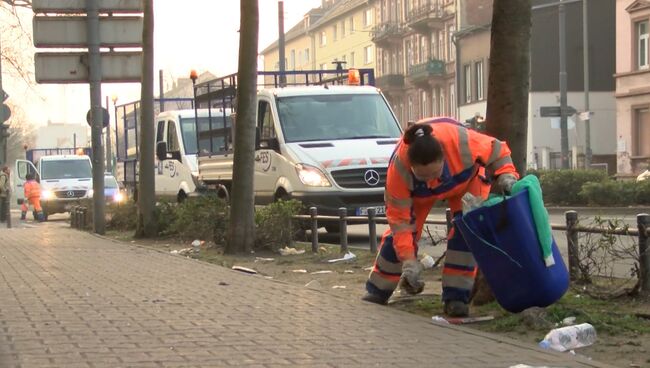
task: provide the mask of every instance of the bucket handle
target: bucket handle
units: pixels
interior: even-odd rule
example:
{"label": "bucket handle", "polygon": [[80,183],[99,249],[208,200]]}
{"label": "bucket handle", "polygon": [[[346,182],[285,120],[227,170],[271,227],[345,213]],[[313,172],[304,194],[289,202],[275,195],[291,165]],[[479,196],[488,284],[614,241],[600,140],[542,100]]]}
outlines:
{"label": "bucket handle", "polygon": [[479,239],[481,242],[500,253],[507,257],[510,261],[516,264],[519,268],[523,268],[521,264],[514,259],[506,252],[495,245],[491,243],[476,233],[469,225],[466,221],[464,217],[465,216],[461,216],[461,220],[465,226],[475,238]]}

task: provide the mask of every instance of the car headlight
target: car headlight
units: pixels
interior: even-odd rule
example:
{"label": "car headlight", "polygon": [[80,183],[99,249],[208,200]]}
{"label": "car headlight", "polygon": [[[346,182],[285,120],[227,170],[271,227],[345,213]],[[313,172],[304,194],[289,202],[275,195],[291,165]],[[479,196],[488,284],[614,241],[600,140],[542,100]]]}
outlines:
{"label": "car headlight", "polygon": [[124,200],[124,196],[123,194],[118,192],[118,193],[115,194],[113,198],[114,200],[114,202],[122,202]]}
{"label": "car headlight", "polygon": [[302,183],[308,186],[323,187],[327,187],[331,186],[329,181],[321,170],[315,167],[309,165],[301,164],[297,164],[296,169],[297,173]]}
{"label": "car headlight", "polygon": [[87,193],[88,197],[93,197],[94,191],[93,189],[89,189]]}
{"label": "car headlight", "polygon": [[54,198],[54,192],[50,190],[43,190],[41,194],[42,199],[46,200]]}

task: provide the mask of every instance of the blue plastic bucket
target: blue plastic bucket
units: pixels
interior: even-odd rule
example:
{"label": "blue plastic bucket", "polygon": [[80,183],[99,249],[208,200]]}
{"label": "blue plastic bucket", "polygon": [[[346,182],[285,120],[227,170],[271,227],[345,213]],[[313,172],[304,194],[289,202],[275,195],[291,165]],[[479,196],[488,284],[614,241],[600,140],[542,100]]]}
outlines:
{"label": "blue plastic bucket", "polygon": [[516,313],[531,307],[545,307],[552,304],[562,297],[569,287],[569,273],[553,238],[552,251],[556,263],[548,268],[544,263],[529,202],[528,191],[524,190],[496,205],[488,207],[480,207],[454,219],[456,225],[472,252],[478,265],[494,293],[497,300],[504,309]]}

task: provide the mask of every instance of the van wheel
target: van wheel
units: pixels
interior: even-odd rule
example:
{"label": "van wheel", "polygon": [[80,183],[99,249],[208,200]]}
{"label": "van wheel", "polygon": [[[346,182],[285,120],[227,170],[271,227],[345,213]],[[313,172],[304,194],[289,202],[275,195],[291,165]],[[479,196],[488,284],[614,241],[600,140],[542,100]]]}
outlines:
{"label": "van wheel", "polygon": [[179,193],[177,195],[177,203],[183,203],[187,198],[187,196],[185,192],[183,191],[179,191]]}
{"label": "van wheel", "polygon": [[223,185],[219,185],[217,189],[217,198],[218,198],[228,203],[230,202],[230,198],[228,189],[227,187]]}

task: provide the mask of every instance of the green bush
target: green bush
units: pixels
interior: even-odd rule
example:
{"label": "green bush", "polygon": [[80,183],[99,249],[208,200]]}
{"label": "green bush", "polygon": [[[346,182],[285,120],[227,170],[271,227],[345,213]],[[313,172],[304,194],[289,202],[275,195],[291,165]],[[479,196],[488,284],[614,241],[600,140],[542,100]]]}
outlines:
{"label": "green bush", "polygon": [[650,203],[650,183],[643,182],[606,180],[602,182],[596,182],[586,183],[583,187],[580,193],[580,197],[584,199],[589,205],[608,206],[626,206],[644,204]]}
{"label": "green bush", "polygon": [[256,228],[255,241],[255,249],[269,249],[275,251],[291,244],[292,240],[299,230],[299,226],[290,217],[299,214],[302,207],[302,203],[296,200],[285,201],[281,200],[256,210],[255,217]]}
{"label": "green bush", "polygon": [[607,173],[599,170],[548,170],[532,171],[532,170],[527,173],[538,176],[541,185],[545,203],[555,205],[583,205],[587,203],[584,197],[579,195],[584,184],[592,182],[602,182],[608,179]]}
{"label": "green bush", "polygon": [[215,195],[207,195],[194,198],[189,198],[174,208],[173,213],[167,215],[174,220],[166,228],[162,229],[163,233],[170,234],[177,234],[180,238],[188,240],[197,239],[205,240],[212,239],[218,244],[223,244],[227,227],[228,209],[226,203]]}
{"label": "green bush", "polygon": [[136,229],[137,219],[137,206],[135,202],[131,201],[127,201],[119,204],[112,204],[107,207],[108,220],[106,225],[108,229],[120,231],[130,231]]}
{"label": "green bush", "polygon": [[177,221],[178,215],[177,208],[178,210],[178,203],[164,200],[156,203],[155,212],[154,214],[157,228],[157,234],[162,236],[166,236],[173,235],[177,234],[177,229],[173,225]]}

